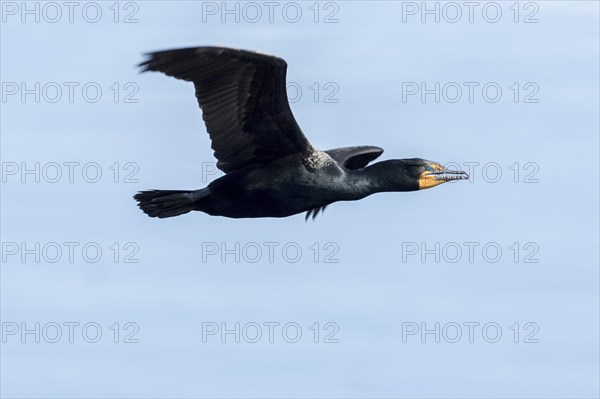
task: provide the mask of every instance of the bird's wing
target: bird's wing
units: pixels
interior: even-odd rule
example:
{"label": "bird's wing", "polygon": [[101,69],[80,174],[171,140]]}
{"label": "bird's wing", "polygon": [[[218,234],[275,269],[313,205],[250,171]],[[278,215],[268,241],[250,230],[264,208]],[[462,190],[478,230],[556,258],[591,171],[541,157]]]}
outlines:
{"label": "bird's wing", "polygon": [[193,82],[196,90],[196,94],[211,141],[215,156],[218,160],[217,166],[226,173],[251,164],[264,163],[292,154],[312,150],[312,146],[302,132],[294,118],[287,99],[286,80],[287,63],[282,58],[241,50],[216,47],[196,47],[156,52],[147,54],[148,59],[139,66],[145,71],[159,71],[179,79]]}
{"label": "bird's wing", "polygon": [[329,150],[325,152],[345,168],[354,170],[364,168],[367,164],[380,156],[383,152],[382,148],[374,146],[357,146],[353,147],[346,147]]}
{"label": "bird's wing", "polygon": [[[341,165],[348,169],[355,170],[363,168],[368,165],[368,163],[379,157],[384,151],[382,148],[374,146],[357,146],[353,147],[346,147],[329,150],[325,152]],[[312,216],[313,221],[319,213],[323,213],[328,204],[323,206],[308,210],[305,216],[305,220],[308,220]]]}

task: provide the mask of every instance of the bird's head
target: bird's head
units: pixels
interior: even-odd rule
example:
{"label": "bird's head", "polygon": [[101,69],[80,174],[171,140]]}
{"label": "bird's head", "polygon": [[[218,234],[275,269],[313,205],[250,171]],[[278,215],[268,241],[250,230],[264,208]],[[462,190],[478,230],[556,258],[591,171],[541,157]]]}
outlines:
{"label": "bird's head", "polygon": [[426,160],[418,158],[411,159],[405,159],[403,160],[405,172],[418,188],[420,190],[433,187],[449,181],[460,180],[464,180],[469,178],[468,174],[462,171],[457,171],[448,169],[436,162]]}

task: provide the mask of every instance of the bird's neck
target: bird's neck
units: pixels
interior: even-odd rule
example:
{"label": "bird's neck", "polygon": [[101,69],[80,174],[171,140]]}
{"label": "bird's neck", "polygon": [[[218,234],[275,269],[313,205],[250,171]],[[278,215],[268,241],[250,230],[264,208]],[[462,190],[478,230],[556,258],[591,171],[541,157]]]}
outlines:
{"label": "bird's neck", "polygon": [[376,163],[363,169],[348,172],[353,185],[356,189],[356,192],[360,194],[361,198],[379,192],[391,192],[414,191],[419,189],[418,182],[411,178],[405,171],[404,165],[401,160],[389,160]]}

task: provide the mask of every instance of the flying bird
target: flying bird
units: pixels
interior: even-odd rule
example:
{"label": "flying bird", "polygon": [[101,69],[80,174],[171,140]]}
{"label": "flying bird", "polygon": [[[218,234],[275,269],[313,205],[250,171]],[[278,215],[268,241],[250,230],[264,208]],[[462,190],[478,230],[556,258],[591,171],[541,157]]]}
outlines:
{"label": "flying bird", "polygon": [[286,92],[286,62],[279,57],[243,50],[219,47],[195,47],[147,53],[147,59],[139,65],[143,71],[157,71],[182,80],[193,82],[196,95],[217,161],[217,167],[226,174],[199,190],[153,190],[138,192],[134,197],[142,211],[151,217],[166,218],[180,215],[193,211],[201,211],[211,215],[235,218],[283,217],[306,212],[305,219],[314,218],[330,204],[339,201],[359,200],[377,192],[405,192],[430,188],[452,180],[468,179],[468,175],[461,171],[448,170],[438,163],[418,158],[389,160],[367,165],[383,153],[383,149],[375,146],[354,146],[322,151],[314,147],[302,132],[291,111]]}

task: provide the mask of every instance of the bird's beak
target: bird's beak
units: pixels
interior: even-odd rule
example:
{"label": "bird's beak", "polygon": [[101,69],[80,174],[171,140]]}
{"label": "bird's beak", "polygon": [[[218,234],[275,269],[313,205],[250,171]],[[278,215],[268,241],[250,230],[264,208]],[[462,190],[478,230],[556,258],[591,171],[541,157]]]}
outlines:
{"label": "bird's beak", "polygon": [[460,180],[464,180],[469,179],[468,174],[462,171],[457,171],[451,170],[444,168],[440,168],[440,170],[432,171],[426,171],[421,174],[419,180],[419,189],[425,189],[430,188],[449,181]]}

